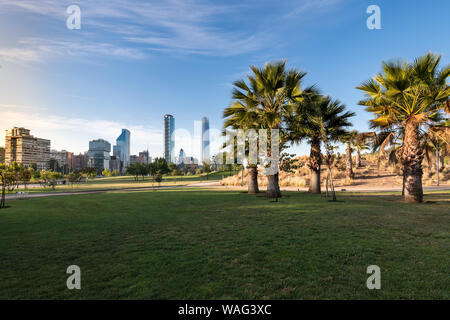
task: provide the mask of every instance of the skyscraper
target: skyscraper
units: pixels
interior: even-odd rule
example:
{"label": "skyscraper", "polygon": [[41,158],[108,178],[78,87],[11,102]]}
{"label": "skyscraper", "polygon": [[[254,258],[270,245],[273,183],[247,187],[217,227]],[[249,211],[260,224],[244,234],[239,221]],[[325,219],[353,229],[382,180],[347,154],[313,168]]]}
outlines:
{"label": "skyscraper", "polygon": [[202,154],[201,153],[202,158],[202,162],[206,162],[205,161],[209,163],[210,157],[210,148],[209,127],[209,120],[207,117],[203,117],[202,120],[202,142],[201,146],[202,146],[201,150]]}
{"label": "skyscraper", "polygon": [[122,166],[123,170],[124,169],[129,165],[130,159],[130,131],[126,129],[122,129],[122,133],[121,134],[116,140],[116,144],[113,148],[113,155],[119,158],[121,162]]}
{"label": "skyscraper", "polygon": [[179,164],[183,164],[185,161],[186,155],[183,149],[181,148],[179,152],[178,163]]}
{"label": "skyscraper", "polygon": [[167,114],[165,115],[164,116],[164,157],[167,162],[173,162],[174,158],[175,140],[174,142],[175,121],[174,117],[171,115]]}

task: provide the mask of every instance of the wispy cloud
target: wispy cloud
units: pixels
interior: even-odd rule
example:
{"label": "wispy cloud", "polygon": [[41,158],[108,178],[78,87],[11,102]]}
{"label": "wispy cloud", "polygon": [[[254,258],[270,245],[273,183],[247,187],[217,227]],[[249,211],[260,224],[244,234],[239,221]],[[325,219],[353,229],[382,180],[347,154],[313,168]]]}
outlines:
{"label": "wispy cloud", "polygon": [[107,43],[67,41],[63,40],[52,40],[41,38],[27,38],[19,41],[17,47],[11,48],[0,48],[0,60],[13,63],[32,62],[44,62],[51,58],[60,57],[68,58],[79,57],[85,57],[93,55],[100,57],[127,58],[128,59],[141,59],[147,57],[144,51],[135,48],[123,47]]}
{"label": "wispy cloud", "polygon": [[[65,40],[56,40],[58,36],[47,39],[27,39],[16,46],[0,50],[0,58],[9,61],[16,60],[28,62],[43,61],[46,57],[63,55],[67,53],[73,56],[97,55],[132,59],[145,57],[149,52],[168,52],[220,56],[234,56],[259,50],[273,45],[278,41],[272,29],[272,25],[264,21],[271,20],[254,13],[254,9],[264,7],[275,8],[273,3],[261,1],[244,4],[234,1],[229,1],[224,4],[216,1],[181,0],[156,0],[151,2],[135,0],[97,0],[95,1],[77,1],[81,8],[82,20],[82,30],[64,34]],[[64,22],[67,17],[66,10],[67,6],[74,4],[74,0],[3,0],[0,4],[0,8],[41,15],[47,19],[59,20],[61,29],[65,26]],[[290,1],[280,6],[285,9],[284,16],[289,17],[315,10],[322,10],[324,6],[335,5],[339,0],[304,0],[302,1]],[[66,39],[73,35],[78,35],[71,39]],[[85,28],[90,30],[84,33]],[[277,18],[283,18],[282,14]]]}

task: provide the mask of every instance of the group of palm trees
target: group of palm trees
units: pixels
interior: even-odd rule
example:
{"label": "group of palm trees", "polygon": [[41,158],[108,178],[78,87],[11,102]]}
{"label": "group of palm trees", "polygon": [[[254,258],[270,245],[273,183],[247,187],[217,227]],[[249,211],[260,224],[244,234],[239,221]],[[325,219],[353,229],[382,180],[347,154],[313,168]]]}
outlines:
{"label": "group of palm trees", "polygon": [[[280,149],[284,148],[290,143],[308,142],[310,146],[309,168],[311,173],[310,193],[321,193],[321,165],[325,162],[328,173],[327,180],[332,180],[331,167],[334,160],[333,151],[337,142],[347,144],[347,176],[353,179],[352,158],[352,146],[357,148],[356,166],[360,166],[360,152],[367,147],[367,139],[371,138],[374,142],[374,148],[382,152],[388,148],[395,151],[403,167],[405,200],[409,202],[423,202],[422,179],[422,162],[430,139],[436,138],[436,132],[448,132],[450,123],[443,121],[444,110],[449,113],[449,95],[450,91],[447,81],[450,71],[449,67],[439,68],[441,56],[429,53],[409,63],[400,61],[383,62],[382,71],[372,79],[364,82],[356,88],[364,92],[365,98],[358,104],[366,106],[366,110],[374,114],[374,118],[370,123],[375,132],[359,133],[350,129],[351,125],[350,118],[354,116],[340,101],[324,95],[314,86],[302,89],[301,82],[307,73],[294,69],[286,69],[286,62],[267,63],[263,68],[251,66],[251,74],[247,76],[247,81],[239,80],[234,83],[231,105],[224,110],[224,128],[249,130],[254,129],[279,129]],[[267,175],[268,183],[266,194],[270,198],[281,197],[278,181],[278,173]],[[258,174],[257,165],[248,165],[249,177],[249,194],[258,192]],[[322,154],[322,145],[326,153]]]}

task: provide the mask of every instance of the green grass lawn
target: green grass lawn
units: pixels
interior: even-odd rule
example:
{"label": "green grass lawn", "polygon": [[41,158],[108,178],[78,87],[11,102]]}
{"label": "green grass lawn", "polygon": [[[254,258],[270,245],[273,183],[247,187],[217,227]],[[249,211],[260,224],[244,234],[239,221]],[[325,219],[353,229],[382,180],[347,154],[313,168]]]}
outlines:
{"label": "green grass lawn", "polygon": [[71,185],[69,182],[64,185],[59,184],[54,189],[50,187],[41,187],[37,185],[26,189],[22,188],[15,189],[11,192],[7,191],[7,194],[15,194],[20,191],[25,191],[29,193],[67,192],[82,191],[91,191],[109,189],[107,190],[141,187],[148,187],[185,185],[187,184],[200,182],[217,181],[225,177],[236,174],[236,172],[230,171],[223,171],[219,172],[212,172],[208,174],[189,175],[181,176],[163,176],[163,180],[160,184],[152,182],[152,177],[145,177],[143,180],[141,176],[136,182],[134,176],[124,176],[110,177],[96,178],[86,183],[79,183]]}
{"label": "green grass lawn", "polygon": [[[259,195],[247,195],[241,191],[173,190],[63,196],[9,201],[10,208],[0,211],[0,299],[44,298],[82,299],[86,298],[153,299],[330,299],[450,299],[450,192],[435,193],[427,196],[428,203],[418,205],[399,202],[399,195],[340,194],[338,203],[328,202],[324,197],[302,193],[285,193],[280,202],[272,202]],[[66,267],[74,264],[81,267],[82,290],[67,290],[66,285]],[[367,290],[366,285],[366,267],[375,264],[381,268],[382,290]]]}

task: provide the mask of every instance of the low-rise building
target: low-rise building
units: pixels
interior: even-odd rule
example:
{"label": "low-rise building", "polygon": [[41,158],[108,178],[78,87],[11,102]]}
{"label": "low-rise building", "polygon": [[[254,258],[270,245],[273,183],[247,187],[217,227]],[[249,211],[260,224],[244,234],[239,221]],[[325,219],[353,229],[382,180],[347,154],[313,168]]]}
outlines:
{"label": "low-rise building", "polygon": [[50,153],[50,140],[35,137],[30,134],[30,130],[23,128],[16,127],[6,131],[5,142],[5,162],[9,164],[15,162],[27,166],[36,166],[36,170],[44,170],[49,169]]}
{"label": "low-rise building", "polygon": [[78,155],[74,155],[73,158],[72,163],[73,161],[73,171],[81,171],[86,169],[88,164],[88,157],[86,153],[82,154],[81,153]]}
{"label": "low-rise building", "polygon": [[111,156],[109,163],[109,169],[111,172],[115,170],[119,173],[121,172],[121,160],[119,156]]}
{"label": "low-rise building", "polygon": [[74,156],[72,152],[69,152],[65,150],[59,151],[55,150],[51,150],[50,155],[50,161],[52,165],[50,165],[51,169],[54,171],[59,171],[65,174],[66,174],[70,172],[74,170],[73,169],[74,163],[73,165]]}
{"label": "low-rise building", "polygon": [[99,174],[105,169],[109,169],[109,165],[111,148],[111,144],[105,140],[101,139],[96,139],[98,140],[93,140],[89,142],[88,160],[88,167],[94,168]]}
{"label": "low-rise building", "polygon": [[146,164],[146,165],[150,163],[151,161],[151,157],[150,159],[148,150],[146,151],[139,152],[139,154],[137,162],[141,163],[142,164]]}
{"label": "low-rise building", "polygon": [[138,162],[138,156],[135,155],[131,155],[130,158],[130,166],[131,166]]}

